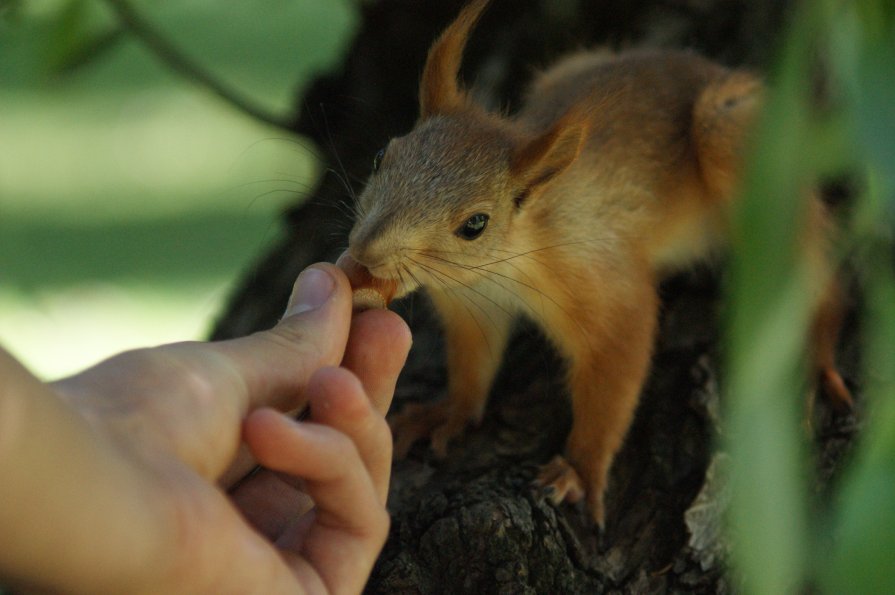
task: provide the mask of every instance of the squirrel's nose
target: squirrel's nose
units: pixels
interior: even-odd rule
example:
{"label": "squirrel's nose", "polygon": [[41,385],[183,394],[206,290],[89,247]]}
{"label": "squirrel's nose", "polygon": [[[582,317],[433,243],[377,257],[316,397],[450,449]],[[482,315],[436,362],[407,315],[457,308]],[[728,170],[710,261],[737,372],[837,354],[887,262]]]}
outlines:
{"label": "squirrel's nose", "polygon": [[389,261],[389,256],[395,253],[395,249],[385,237],[369,226],[355,227],[349,237],[349,246],[347,251],[355,261],[371,271],[378,269]]}

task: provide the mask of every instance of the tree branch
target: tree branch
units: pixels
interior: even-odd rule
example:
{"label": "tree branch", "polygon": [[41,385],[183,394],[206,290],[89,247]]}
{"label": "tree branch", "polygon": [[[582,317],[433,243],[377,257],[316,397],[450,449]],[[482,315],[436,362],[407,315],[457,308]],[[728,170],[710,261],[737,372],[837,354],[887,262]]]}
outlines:
{"label": "tree branch", "polygon": [[127,0],[107,0],[123,27],[141,41],[161,60],[170,68],[186,78],[204,87],[237,109],[262,122],[287,130],[291,130],[293,122],[292,118],[279,116],[263,108],[217,79],[174,47],[167,39],[156,31],[152,27],[130,4]]}

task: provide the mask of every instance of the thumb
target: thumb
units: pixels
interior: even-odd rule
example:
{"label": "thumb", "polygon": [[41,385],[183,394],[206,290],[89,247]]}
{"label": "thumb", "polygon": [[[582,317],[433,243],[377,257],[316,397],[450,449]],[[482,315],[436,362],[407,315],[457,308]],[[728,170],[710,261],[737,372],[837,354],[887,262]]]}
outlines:
{"label": "thumb", "polygon": [[284,321],[293,316],[317,310],[326,305],[328,301],[332,298],[335,291],[337,282],[335,272],[340,269],[323,264],[310,266],[300,274],[293,287],[286,310],[283,316]]}
{"label": "thumb", "polygon": [[347,278],[339,269],[329,264],[314,264],[302,272],[295,283],[284,317],[274,328],[245,337],[218,344],[232,361],[245,384],[248,411],[265,405],[287,411],[301,407],[308,380],[317,369],[328,366],[338,366],[343,356],[351,323],[351,292]]}

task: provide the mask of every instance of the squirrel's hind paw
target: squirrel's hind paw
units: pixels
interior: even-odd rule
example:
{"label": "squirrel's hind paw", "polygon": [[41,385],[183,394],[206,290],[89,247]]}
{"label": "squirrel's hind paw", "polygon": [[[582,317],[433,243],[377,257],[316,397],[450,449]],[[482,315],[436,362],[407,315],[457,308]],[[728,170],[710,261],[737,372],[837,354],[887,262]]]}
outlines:
{"label": "squirrel's hind paw", "polygon": [[586,495],[588,508],[598,528],[603,531],[605,515],[602,490],[587,490],[584,481],[572,465],[562,456],[557,455],[548,463],[540,467],[538,474],[532,484],[542,497],[550,500],[555,506],[565,501],[574,504],[580,502]]}
{"label": "squirrel's hind paw", "polygon": [[557,455],[548,463],[540,467],[538,474],[533,483],[533,487],[537,488],[544,497],[548,499],[554,504],[559,504],[564,501],[575,503],[579,502],[585,495],[585,489],[582,479],[576,471],[564,457]]}
{"label": "squirrel's hind paw", "polygon": [[833,367],[827,367],[819,371],[819,383],[822,393],[837,412],[844,413],[851,411],[854,406],[854,402],[851,392],[846,385],[842,377],[837,369]]}

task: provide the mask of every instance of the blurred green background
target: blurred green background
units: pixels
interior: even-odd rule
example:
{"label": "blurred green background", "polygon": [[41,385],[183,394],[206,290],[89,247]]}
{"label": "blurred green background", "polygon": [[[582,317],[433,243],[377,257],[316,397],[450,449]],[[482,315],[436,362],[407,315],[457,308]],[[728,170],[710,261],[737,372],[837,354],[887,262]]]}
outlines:
{"label": "blurred green background", "polygon": [[[51,378],[73,371],[124,348],[204,337],[238,275],[277,233],[277,216],[285,205],[300,200],[318,173],[313,151],[305,142],[247,117],[210,93],[177,76],[132,36],[120,33],[115,15],[106,3],[80,0],[37,0],[25,2],[0,2],[0,343],[43,377]],[[293,0],[240,3],[193,0],[173,2],[132,2],[154,28],[205,70],[270,112],[289,115],[298,92],[314,73],[334,66],[351,35],[357,14],[349,1]],[[105,50],[80,63],[78,57],[100,40],[112,40]]]}
{"label": "blurred green background", "polygon": [[[891,0],[818,1],[798,3],[770,79],[772,83],[747,172],[735,228],[730,283],[731,312],[727,330],[728,367],[726,380],[724,444],[731,456],[729,528],[735,591],[745,593],[813,593],[872,594],[895,593],[895,335],[895,260],[895,66],[895,3]],[[855,414],[860,433],[845,457],[846,468],[833,478],[831,494],[818,493],[818,453],[809,436],[828,430],[818,426],[805,433],[802,401],[803,341],[811,317],[811,282],[806,259],[799,257],[798,231],[805,222],[804,208],[790,198],[819,181],[845,175],[854,186],[849,217],[845,218],[838,248],[859,281],[861,365]]]}

